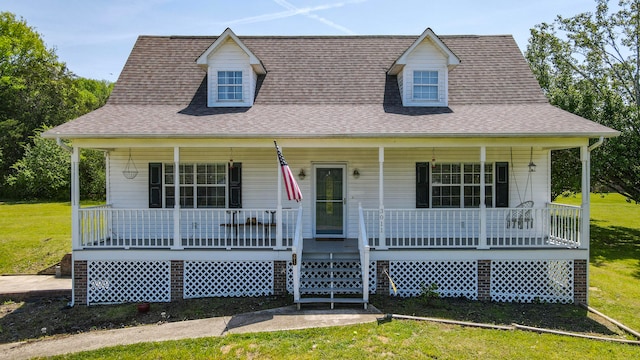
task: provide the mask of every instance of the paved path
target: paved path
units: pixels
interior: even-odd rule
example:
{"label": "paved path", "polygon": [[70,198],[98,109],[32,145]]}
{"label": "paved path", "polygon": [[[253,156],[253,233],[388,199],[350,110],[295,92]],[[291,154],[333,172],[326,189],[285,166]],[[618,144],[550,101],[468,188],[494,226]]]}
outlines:
{"label": "paved path", "polygon": [[[61,335],[35,340],[4,344],[0,344],[0,359],[28,359],[39,356],[50,356],[97,349],[108,346],[125,345],[143,342],[175,340],[181,339],[220,336],[227,334],[287,330],[356,324],[376,321],[381,313],[374,307],[369,305],[369,310],[357,309],[313,310],[297,310],[295,305],[281,308],[230,316],[196,320],[173,322],[119,329],[94,331],[73,335]],[[71,279],[58,279],[53,276],[35,275],[33,276],[0,276],[0,297],[8,295],[40,296],[56,294],[63,291],[70,295]]]}
{"label": "paved path", "polygon": [[5,297],[10,297],[15,299],[19,299],[31,297],[52,296],[71,296],[71,278],[57,278],[52,275],[4,275],[0,277],[0,298]]}

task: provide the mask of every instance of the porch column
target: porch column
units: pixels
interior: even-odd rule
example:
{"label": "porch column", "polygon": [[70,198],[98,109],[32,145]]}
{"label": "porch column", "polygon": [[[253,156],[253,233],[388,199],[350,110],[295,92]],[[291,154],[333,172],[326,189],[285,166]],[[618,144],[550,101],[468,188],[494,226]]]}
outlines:
{"label": "porch column", "polygon": [[485,199],[486,192],[485,187],[485,174],[486,152],[486,146],[481,146],[480,151],[480,231],[479,238],[478,249],[489,249],[487,242],[487,215]]}
{"label": "porch column", "polygon": [[174,239],[172,249],[178,250],[182,249],[182,245],[180,227],[180,170],[180,147],[174,147],[174,203],[173,224],[174,228],[173,235]]}
{"label": "porch column", "polygon": [[388,248],[386,242],[385,220],[384,203],[384,147],[379,147],[379,246],[376,248],[384,250]]}
{"label": "porch column", "polygon": [[276,220],[276,242],[274,250],[281,250],[285,249],[283,245],[283,240],[282,223],[283,217],[282,210],[283,212],[282,203],[282,184],[283,180],[282,176],[281,167],[278,159],[276,157],[277,181],[277,197]]}
{"label": "porch column", "polygon": [[583,146],[581,149],[582,175],[582,182],[581,191],[582,195],[581,214],[580,244],[580,248],[585,249],[589,249],[590,235],[590,152],[587,146]]}
{"label": "porch column", "polygon": [[80,207],[80,195],[79,172],[80,147],[73,147],[71,158],[71,196],[72,218],[72,249],[82,249],[82,241],[80,231],[80,215],[79,211]]}

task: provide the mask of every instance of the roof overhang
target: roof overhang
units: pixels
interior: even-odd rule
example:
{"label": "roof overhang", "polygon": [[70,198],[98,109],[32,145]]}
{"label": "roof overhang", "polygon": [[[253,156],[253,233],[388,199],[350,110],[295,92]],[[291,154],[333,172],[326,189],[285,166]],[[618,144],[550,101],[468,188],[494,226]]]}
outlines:
{"label": "roof overhang", "polygon": [[407,58],[426,38],[430,39],[447,58],[447,65],[449,70],[460,64],[460,60],[457,55],[453,53],[431,29],[427,28],[420,36],[393,64],[388,71],[388,75],[396,75],[402,71],[407,62]]}
{"label": "roof overhang", "polygon": [[248,56],[250,65],[252,66],[256,74],[262,75],[266,74],[266,70],[259,58],[248,48],[244,44],[230,28],[227,28],[197,59],[196,62],[198,65],[206,70],[208,66],[208,57],[218,49],[223,44],[229,39],[233,40]]}

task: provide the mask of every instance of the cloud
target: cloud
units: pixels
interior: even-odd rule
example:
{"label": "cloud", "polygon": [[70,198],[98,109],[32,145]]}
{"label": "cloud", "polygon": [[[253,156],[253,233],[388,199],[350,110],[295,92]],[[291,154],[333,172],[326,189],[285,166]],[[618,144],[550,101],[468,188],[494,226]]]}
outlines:
{"label": "cloud", "polygon": [[[314,14],[310,11],[305,9],[300,9],[291,4],[285,0],[274,0],[274,2],[283,7],[293,11],[303,10],[300,14],[321,22],[333,28],[343,32],[350,35],[355,35],[355,32],[345,27],[335,23],[327,19],[320,16]],[[322,10],[330,8],[341,7],[349,3],[359,3],[364,1],[362,0],[353,0],[355,1],[350,1],[332,4],[324,5],[328,7],[321,9],[317,10]]]}
{"label": "cloud", "polygon": [[310,7],[299,8],[284,0],[274,0],[274,2],[288,10],[279,12],[260,15],[223,22],[228,26],[233,25],[255,23],[269,21],[300,15],[306,16],[347,34],[356,34],[352,30],[312,13],[319,11],[342,7],[349,4],[361,3],[367,0],[352,0],[335,3],[331,3]]}

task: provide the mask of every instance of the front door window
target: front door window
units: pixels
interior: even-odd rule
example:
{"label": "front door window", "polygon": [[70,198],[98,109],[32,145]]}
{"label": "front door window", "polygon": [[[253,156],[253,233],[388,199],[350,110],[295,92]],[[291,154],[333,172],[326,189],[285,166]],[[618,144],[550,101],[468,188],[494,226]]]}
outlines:
{"label": "front door window", "polygon": [[344,212],[345,186],[344,175],[345,171],[344,167],[318,167],[316,170],[316,207],[315,211],[316,223],[316,235],[320,236],[337,237],[344,237]]}

